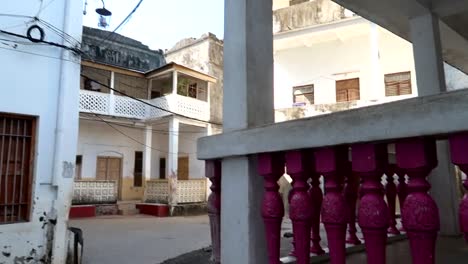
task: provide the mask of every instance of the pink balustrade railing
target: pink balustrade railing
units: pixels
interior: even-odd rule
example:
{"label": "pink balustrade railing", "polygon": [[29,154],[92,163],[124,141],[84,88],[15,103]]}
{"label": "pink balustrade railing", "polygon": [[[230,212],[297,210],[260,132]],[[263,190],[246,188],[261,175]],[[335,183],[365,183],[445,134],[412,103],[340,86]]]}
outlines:
{"label": "pink balustrade railing", "polygon": [[[362,143],[318,148],[265,153],[258,154],[258,173],[264,180],[265,191],[261,213],[264,223],[270,264],[280,264],[280,254],[281,226],[284,215],[284,205],[279,192],[278,179],[285,173],[285,167],[293,180],[289,200],[289,215],[293,225],[294,256],[299,264],[310,263],[310,253],[325,254],[320,245],[319,225],[321,221],[325,226],[331,263],[340,264],[346,262],[346,243],[358,245],[362,242],[357,238],[355,222],[356,202],[360,196],[357,217],[363,234],[366,247],[367,263],[374,264],[385,263],[387,238],[388,234],[399,234],[396,224],[396,198],[399,198],[403,228],[409,240],[413,263],[418,264],[435,263],[435,246],[440,225],[437,205],[428,193],[431,187],[426,178],[438,164],[435,137],[418,137],[380,143]],[[220,263],[220,202],[221,160],[208,160],[207,165],[207,176],[212,182],[212,193],[209,199],[209,210],[212,234],[214,259]],[[457,133],[447,136],[450,142],[452,162],[460,168],[464,173],[468,173],[468,133]],[[460,219],[461,229],[468,243],[468,193],[460,203]],[[387,146],[390,142],[395,144],[396,161],[389,162]],[[324,176],[325,186],[324,197],[319,185],[319,176]],[[387,185],[383,186],[381,182],[382,175],[386,175]],[[468,191],[468,179],[463,184]],[[443,178],[449,175],[438,175]]]}

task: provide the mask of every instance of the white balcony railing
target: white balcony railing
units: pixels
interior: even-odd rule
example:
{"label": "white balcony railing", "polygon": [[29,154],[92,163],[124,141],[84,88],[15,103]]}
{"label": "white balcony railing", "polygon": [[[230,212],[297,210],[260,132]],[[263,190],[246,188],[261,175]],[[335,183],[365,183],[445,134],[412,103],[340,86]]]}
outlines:
{"label": "white balcony railing", "polygon": [[80,112],[100,114],[120,117],[140,119],[149,119],[158,118],[170,115],[170,112],[204,121],[209,121],[209,107],[208,103],[200,100],[175,94],[149,100],[142,100],[155,106],[155,108],[136,100],[127,97],[96,92],[80,90],[80,97],[79,106]]}

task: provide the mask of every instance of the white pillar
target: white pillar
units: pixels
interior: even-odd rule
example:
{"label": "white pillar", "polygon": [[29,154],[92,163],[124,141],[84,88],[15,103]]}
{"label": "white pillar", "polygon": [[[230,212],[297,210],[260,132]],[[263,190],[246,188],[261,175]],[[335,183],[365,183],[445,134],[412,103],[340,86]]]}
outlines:
{"label": "white pillar", "polygon": [[178,73],[175,69],[173,72],[173,83],[172,92],[173,94],[177,94],[178,82]]}
{"label": "white pillar", "polygon": [[[437,17],[429,13],[410,19],[411,38],[413,45],[413,49],[417,79],[418,96],[424,96],[431,95],[446,91],[445,77],[439,28],[439,21]],[[456,177],[454,167],[451,162],[449,147],[447,141],[439,141],[437,144],[438,166],[431,173],[428,179],[432,186],[430,191],[431,195],[438,205],[440,217],[441,227],[440,234],[445,235],[459,235],[458,212],[458,205],[460,197],[458,197]]]}
{"label": "white pillar", "polygon": [[115,111],[115,96],[113,88],[114,90],[115,88],[115,74],[112,70],[111,72],[110,85],[111,90],[110,88],[109,105],[109,113],[110,115],[114,115]]}
{"label": "white pillar", "polygon": [[143,173],[145,181],[147,181],[151,179],[151,174],[152,154],[152,147],[151,149],[152,143],[152,125],[147,125],[145,130],[144,137],[145,146],[144,147],[143,160],[144,158],[143,167]]}
{"label": "white pillar", "polygon": [[364,98],[367,99],[376,100],[381,99],[385,97],[385,90],[383,74],[381,69],[379,49],[379,31],[378,26],[374,23],[370,22],[370,35],[369,39],[370,45],[370,67],[369,71],[370,75],[369,77],[370,81],[370,92],[371,98]]}
{"label": "white pillar", "polygon": [[169,182],[169,203],[172,207],[177,204],[177,186],[178,164],[178,141],[179,121],[176,117],[172,117],[169,121],[169,129],[168,138],[169,136],[168,145],[168,155],[166,167],[166,174],[168,178]]}
{"label": "white pillar", "polygon": [[[233,130],[246,128],[274,122],[273,101],[273,47],[272,24],[272,0],[225,0],[224,90],[223,119],[224,131],[228,132]],[[221,263],[226,264],[242,263],[249,264],[268,263],[264,231],[264,227],[261,216],[261,203],[263,195],[263,180],[256,171],[256,158],[243,156],[224,159],[222,165],[221,194]]]}

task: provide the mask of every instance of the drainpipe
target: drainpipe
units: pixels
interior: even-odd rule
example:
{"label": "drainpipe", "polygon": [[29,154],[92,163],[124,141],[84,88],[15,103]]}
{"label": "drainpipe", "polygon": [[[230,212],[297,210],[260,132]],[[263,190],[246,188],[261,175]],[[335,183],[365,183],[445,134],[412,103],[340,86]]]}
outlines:
{"label": "drainpipe", "polygon": [[[59,264],[65,263],[67,252],[67,225],[69,209],[71,205],[73,186],[74,167],[77,143],[78,127],[78,96],[79,90],[76,86],[80,83],[78,74],[80,61],[75,58],[71,51],[63,49],[61,53],[61,64],[58,94],[53,164],[52,185],[56,193],[49,219],[56,218],[54,223],[49,221],[49,228],[53,229],[52,238],[52,264]],[[81,9],[79,1],[64,1],[64,8],[63,31],[67,34],[73,35],[79,25],[81,31],[81,12],[74,12]],[[63,40],[63,45],[69,45]]]}

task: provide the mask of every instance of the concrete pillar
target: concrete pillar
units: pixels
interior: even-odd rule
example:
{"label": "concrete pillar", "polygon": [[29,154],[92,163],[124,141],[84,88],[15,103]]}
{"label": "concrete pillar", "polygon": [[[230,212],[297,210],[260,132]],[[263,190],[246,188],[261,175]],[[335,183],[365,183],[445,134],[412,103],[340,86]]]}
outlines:
{"label": "concrete pillar", "polygon": [[147,125],[144,134],[144,141],[145,143],[143,156],[144,160],[143,165],[143,173],[145,181],[147,181],[151,179],[151,174],[152,154],[152,147],[151,149],[152,143],[152,125]]}
{"label": "concrete pillar", "polygon": [[168,133],[169,140],[168,141],[168,155],[166,167],[166,174],[168,178],[169,184],[169,204],[172,206],[177,205],[177,185],[178,163],[178,141],[179,121],[176,117],[172,117],[169,121],[169,129],[170,133]]}
{"label": "concrete pillar", "polygon": [[377,100],[385,97],[385,91],[383,75],[381,68],[380,62],[379,45],[379,34],[378,25],[374,24],[375,23],[370,22],[370,35],[369,39],[370,45],[370,67],[369,71],[370,75],[370,92],[371,98],[361,98],[366,99]]}
{"label": "concrete pillar", "polygon": [[[225,56],[224,65],[224,108],[223,113],[224,131],[230,131],[274,122],[273,99],[273,47],[272,24],[272,0],[225,0],[225,37],[224,52]],[[263,179],[257,172],[257,162],[255,158],[243,156],[224,159],[222,164],[221,195],[221,264],[233,264],[242,263],[247,264],[268,263],[264,227],[261,216],[261,203],[263,195]]]}
{"label": "concrete pillar", "polygon": [[172,93],[175,94],[177,94],[178,82],[178,73],[177,71],[173,71],[173,81],[172,85],[173,85],[172,89]]}
{"label": "concrete pillar", "polygon": [[113,88],[114,90],[115,88],[115,74],[112,70],[111,72],[110,83],[110,89],[109,106],[109,113],[110,115],[114,115],[115,111],[114,112],[115,106],[115,96]]}
{"label": "concrete pillar", "polygon": [[[436,94],[446,91],[446,86],[444,68],[441,45],[438,16],[428,13],[426,14],[412,18],[410,22],[411,40],[413,44],[413,50],[417,80],[418,96],[424,96]],[[431,173],[428,179],[433,188],[429,191],[438,205],[441,222],[440,235],[459,235],[458,212],[458,203],[459,199],[457,189],[457,185],[454,167],[451,163],[449,149],[447,141],[439,141],[437,144],[437,150],[438,166]]]}

